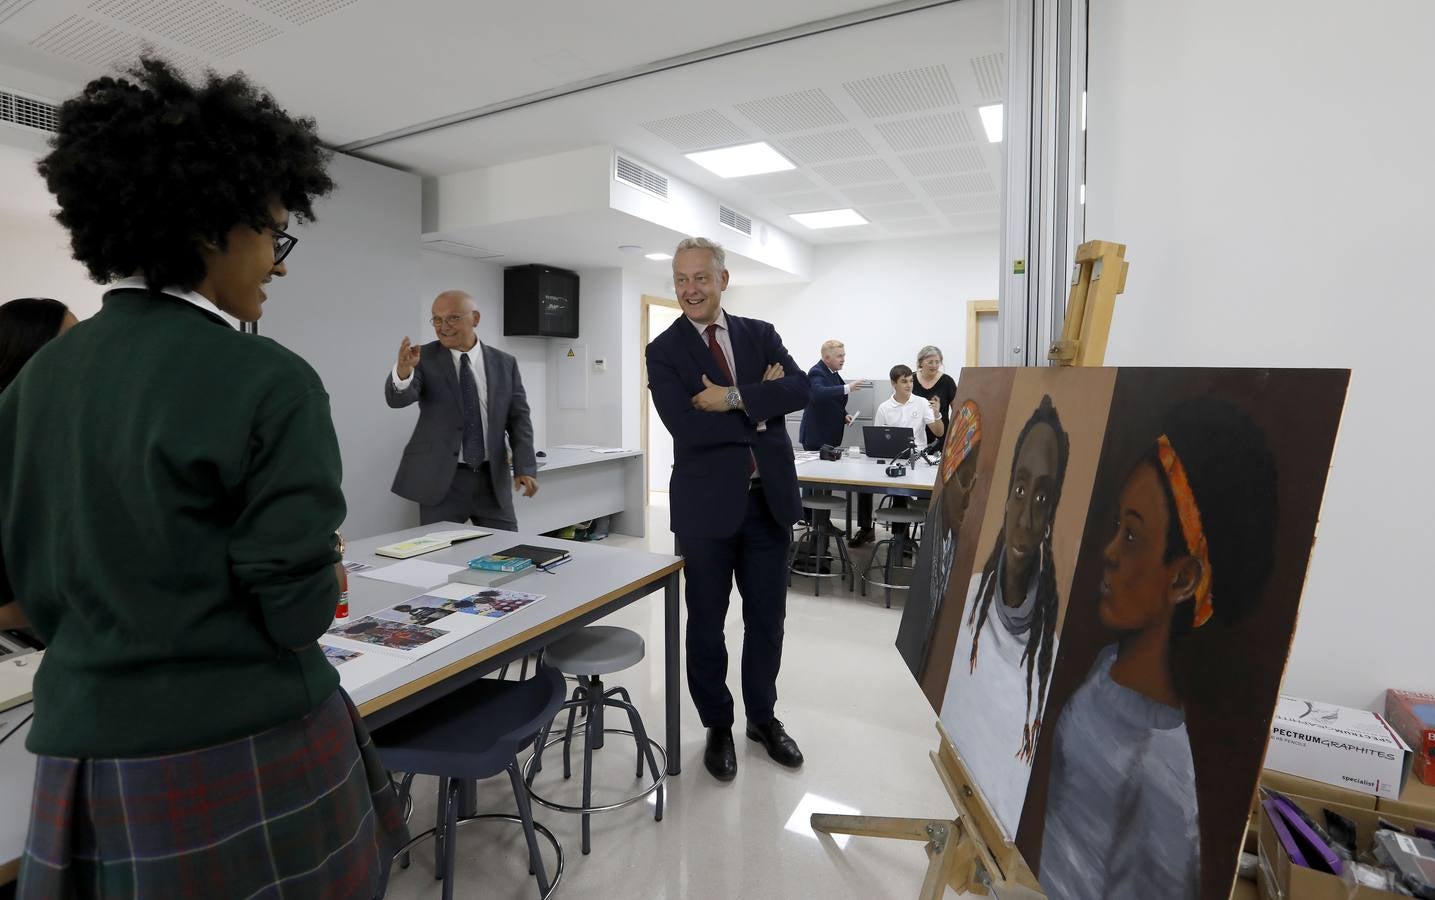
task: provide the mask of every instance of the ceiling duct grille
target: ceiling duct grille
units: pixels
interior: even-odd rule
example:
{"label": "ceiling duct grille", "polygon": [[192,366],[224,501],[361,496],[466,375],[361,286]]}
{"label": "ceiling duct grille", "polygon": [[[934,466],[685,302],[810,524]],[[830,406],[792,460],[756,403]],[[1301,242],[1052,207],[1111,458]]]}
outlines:
{"label": "ceiling duct grille", "polygon": [[669,182],[667,177],[656,171],[621,154],[616,154],[614,174],[616,180],[665,200],[668,198]]}
{"label": "ceiling duct grille", "polygon": [[752,218],[725,205],[719,205],[719,223],[731,229],[748,236],[752,236]]}
{"label": "ceiling duct grille", "polygon": [[0,89],[0,122],[45,132],[56,132],[58,125],[58,106],[33,98]]}
{"label": "ceiling duct grille", "polygon": [[426,237],[421,240],[422,249],[454,255],[465,256],[480,259],[495,259],[504,256],[501,252],[448,238],[436,237]]}

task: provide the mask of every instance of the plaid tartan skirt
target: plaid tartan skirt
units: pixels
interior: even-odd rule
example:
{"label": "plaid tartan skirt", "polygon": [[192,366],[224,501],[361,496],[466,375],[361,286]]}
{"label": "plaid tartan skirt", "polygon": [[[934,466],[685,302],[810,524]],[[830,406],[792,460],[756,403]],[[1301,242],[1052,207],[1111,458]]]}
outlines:
{"label": "plaid tartan skirt", "polygon": [[346,694],[340,689],[304,718],[234,742],[187,753],[134,759],[77,759],[39,756],[28,840],[22,863],[18,897],[27,900],[70,898],[382,898],[393,853],[408,840],[399,801],[359,715]]}

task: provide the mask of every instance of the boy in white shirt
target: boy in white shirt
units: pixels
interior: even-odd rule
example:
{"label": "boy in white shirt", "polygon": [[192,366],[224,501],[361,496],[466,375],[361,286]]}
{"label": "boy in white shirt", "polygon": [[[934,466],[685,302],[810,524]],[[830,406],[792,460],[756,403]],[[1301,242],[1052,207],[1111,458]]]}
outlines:
{"label": "boy in white shirt", "polygon": [[900,364],[893,367],[889,372],[895,395],[879,405],[874,416],[874,425],[881,426],[910,428],[913,432],[916,445],[919,449],[925,447],[927,442],[926,430],[929,426],[935,436],[941,437],[944,432],[944,425],[937,413],[939,401],[936,397],[925,399],[913,395],[913,371],[905,365]]}

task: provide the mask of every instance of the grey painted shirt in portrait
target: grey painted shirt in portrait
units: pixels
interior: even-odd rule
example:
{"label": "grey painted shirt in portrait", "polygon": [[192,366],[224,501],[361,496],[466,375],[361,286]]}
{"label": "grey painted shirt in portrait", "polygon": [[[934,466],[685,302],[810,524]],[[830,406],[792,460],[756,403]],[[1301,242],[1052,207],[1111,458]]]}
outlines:
{"label": "grey painted shirt in portrait", "polygon": [[1109,673],[1117,652],[1115,644],[1104,647],[1087,677],[1061,712],[1055,735],[1039,877],[1051,900],[1195,900],[1199,886],[1199,830],[1193,761],[1183,711],[1152,700],[1113,681]]}

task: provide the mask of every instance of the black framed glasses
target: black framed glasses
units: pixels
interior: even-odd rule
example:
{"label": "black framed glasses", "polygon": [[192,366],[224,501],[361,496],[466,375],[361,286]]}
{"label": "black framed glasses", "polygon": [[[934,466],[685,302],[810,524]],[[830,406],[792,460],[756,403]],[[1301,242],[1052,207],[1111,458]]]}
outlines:
{"label": "black framed glasses", "polygon": [[278,265],[290,254],[297,242],[297,238],[276,227],[272,228],[274,245],[274,264]]}
{"label": "black framed glasses", "polygon": [[431,318],[431,325],[436,328],[444,326],[450,327],[454,327],[472,316],[472,313],[464,314],[451,314],[443,317],[435,316]]}

